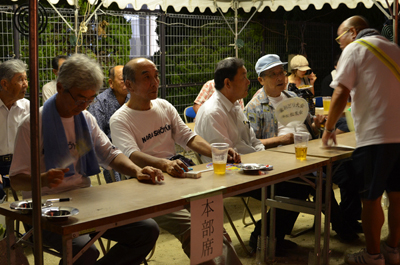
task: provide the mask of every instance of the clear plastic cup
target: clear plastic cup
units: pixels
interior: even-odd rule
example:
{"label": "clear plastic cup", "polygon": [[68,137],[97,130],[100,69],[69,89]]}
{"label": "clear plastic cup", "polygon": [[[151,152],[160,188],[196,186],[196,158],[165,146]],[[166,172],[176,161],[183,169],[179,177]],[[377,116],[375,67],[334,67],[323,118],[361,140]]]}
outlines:
{"label": "clear plastic cup", "polygon": [[330,107],[331,99],[331,97],[323,97],[323,105],[324,111],[329,111]]}
{"label": "clear plastic cup", "polygon": [[296,159],[301,160],[306,160],[307,153],[307,149],[309,137],[309,134],[305,132],[298,132],[294,133],[294,142],[296,157]]}
{"label": "clear plastic cup", "polygon": [[212,154],[213,168],[215,174],[224,175],[226,171],[226,166],[228,153],[229,145],[226,143],[213,143],[211,144]]}

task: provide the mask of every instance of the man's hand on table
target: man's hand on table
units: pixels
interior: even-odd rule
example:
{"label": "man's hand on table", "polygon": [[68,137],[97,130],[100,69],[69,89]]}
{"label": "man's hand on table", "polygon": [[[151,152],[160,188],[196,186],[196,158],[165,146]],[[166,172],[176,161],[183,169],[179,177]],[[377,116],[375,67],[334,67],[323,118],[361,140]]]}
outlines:
{"label": "man's hand on table", "polygon": [[188,172],[189,170],[188,168],[181,160],[177,159],[176,160],[168,161],[166,167],[165,171],[172,176],[180,178],[184,178],[184,172]]}
{"label": "man's hand on table", "polygon": [[44,178],[42,178],[44,181],[44,185],[50,188],[53,188],[59,186],[62,182],[64,178],[65,173],[69,171],[69,168],[59,168],[55,169],[51,169],[43,174],[44,174]]}
{"label": "man's hand on table", "polygon": [[336,131],[330,132],[326,130],[325,130],[322,137],[322,143],[324,147],[331,146],[332,146],[332,140],[334,145],[338,144],[337,143],[336,138]]}
{"label": "man's hand on table", "polygon": [[163,181],[164,179],[164,177],[162,171],[153,167],[147,166],[146,165],[137,175],[137,179],[140,181],[146,182],[151,181],[151,183],[155,184],[157,182]]}
{"label": "man's hand on table", "polygon": [[228,157],[227,162],[232,163],[241,163],[241,158],[240,154],[235,151],[233,150],[235,149],[229,148],[228,151]]}

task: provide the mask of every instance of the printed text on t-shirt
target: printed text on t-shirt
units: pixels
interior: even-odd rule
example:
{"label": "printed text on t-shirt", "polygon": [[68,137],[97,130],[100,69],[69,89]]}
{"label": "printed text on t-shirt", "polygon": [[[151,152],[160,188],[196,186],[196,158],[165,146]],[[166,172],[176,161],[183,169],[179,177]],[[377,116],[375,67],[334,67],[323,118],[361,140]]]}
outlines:
{"label": "printed text on t-shirt", "polygon": [[167,124],[163,127],[158,128],[160,129],[155,130],[152,132],[148,134],[144,137],[142,137],[142,139],[143,143],[144,143],[149,140],[170,130],[171,128],[172,127],[168,124]]}

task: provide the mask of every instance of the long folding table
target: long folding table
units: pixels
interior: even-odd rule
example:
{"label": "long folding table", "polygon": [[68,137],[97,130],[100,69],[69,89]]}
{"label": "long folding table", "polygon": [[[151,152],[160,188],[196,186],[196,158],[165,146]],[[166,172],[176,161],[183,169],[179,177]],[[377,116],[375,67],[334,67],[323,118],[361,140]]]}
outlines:
{"label": "long folding table", "polygon": [[[332,165],[336,162],[342,162],[350,159],[356,145],[355,132],[350,132],[337,135],[337,146],[330,148],[322,148],[322,140],[320,139],[309,141],[307,151],[307,160],[316,158],[316,157],[328,159],[328,163],[326,171],[326,182],[325,205],[325,219],[329,222],[325,222],[324,233],[324,247],[322,255],[323,255],[323,264],[329,264],[329,248],[330,226],[331,200],[332,174]],[[268,150],[273,152],[282,153],[295,154],[295,149],[293,144],[291,145],[287,145],[274,148]],[[313,258],[317,258],[315,254]]]}
{"label": "long folding table", "polygon": [[[70,191],[50,196],[43,196],[43,199],[69,197],[73,199],[68,202],[62,202],[62,206],[74,207],[79,210],[79,214],[69,218],[65,221],[55,222],[42,217],[42,228],[63,236],[63,264],[72,264],[79,256],[72,257],[72,239],[84,234],[98,232],[98,237],[110,228],[169,213],[185,208],[189,205],[191,196],[213,194],[216,190],[220,190],[225,198],[260,188],[263,190],[262,213],[264,220],[266,211],[265,200],[267,186],[295,178],[314,171],[322,171],[322,167],[328,165],[329,161],[325,158],[313,157],[309,156],[306,161],[297,161],[293,155],[282,152],[263,151],[255,153],[242,156],[242,163],[259,163],[273,165],[273,170],[268,171],[266,175],[246,175],[239,172],[229,171],[223,176],[215,174],[211,171],[202,173],[202,177],[198,179],[186,179],[174,178],[165,173],[165,181],[156,185],[141,183],[134,179],[88,188]],[[17,211],[10,209],[10,203],[0,204],[0,213],[6,217],[9,264],[15,264],[16,256],[13,246],[16,241],[14,233],[14,220],[22,221],[28,224],[32,224],[32,215],[24,215]],[[317,196],[317,218],[316,227],[320,229],[316,235],[316,248],[319,252],[320,243],[322,191]],[[194,167],[194,171],[205,169],[207,165],[203,164]],[[54,206],[61,205],[61,203],[55,203]],[[265,229],[263,229],[263,235],[265,239]],[[96,237],[89,243],[94,243]]]}

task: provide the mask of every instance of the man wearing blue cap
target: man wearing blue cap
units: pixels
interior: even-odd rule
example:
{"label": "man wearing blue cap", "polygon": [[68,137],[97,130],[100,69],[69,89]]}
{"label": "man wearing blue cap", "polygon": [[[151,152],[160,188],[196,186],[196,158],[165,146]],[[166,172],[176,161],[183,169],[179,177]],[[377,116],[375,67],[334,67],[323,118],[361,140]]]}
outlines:
{"label": "man wearing blue cap", "polygon": [[[255,68],[258,75],[258,80],[263,87],[260,93],[251,100],[246,106],[244,111],[258,139],[263,143],[266,148],[269,148],[293,143],[294,128],[283,125],[275,118],[275,106],[284,99],[297,96],[294,92],[286,91],[285,72],[283,66],[288,63],[281,61],[278,55],[273,54],[269,54],[260,58],[257,62]],[[276,255],[284,255],[285,250],[294,246],[294,243],[284,239],[286,234],[290,234],[299,213],[280,209],[276,209]],[[276,194],[301,200],[306,200],[310,193],[314,193],[310,186],[300,186],[297,184],[285,182],[276,185]],[[339,235],[343,239],[347,241],[352,240],[359,237],[353,231],[345,229],[344,222],[339,206],[333,196],[332,198],[332,215],[331,219],[333,228]],[[310,114],[302,125],[296,127],[296,132],[305,132],[310,134],[310,138],[318,138],[320,123],[324,120],[323,116],[317,115],[314,122]],[[250,237],[250,245],[253,249],[257,238],[261,231],[261,226],[259,223]]]}
{"label": "man wearing blue cap", "polygon": [[[256,137],[261,140],[265,147],[269,148],[293,143],[293,133],[291,129],[280,124],[276,119],[274,112],[274,105],[278,104],[282,99],[293,97],[298,97],[295,93],[287,91],[286,92],[285,73],[283,66],[288,62],[281,62],[279,56],[274,54],[269,54],[260,58],[257,62],[255,68],[258,75],[258,80],[264,89],[248,103],[245,109],[245,113],[249,119],[250,123],[256,134]],[[316,124],[312,125],[311,115],[309,116],[306,123],[297,129],[301,132],[311,132],[313,137],[317,137],[319,133],[319,121],[321,121],[323,117],[318,117],[321,119],[316,119]]]}

